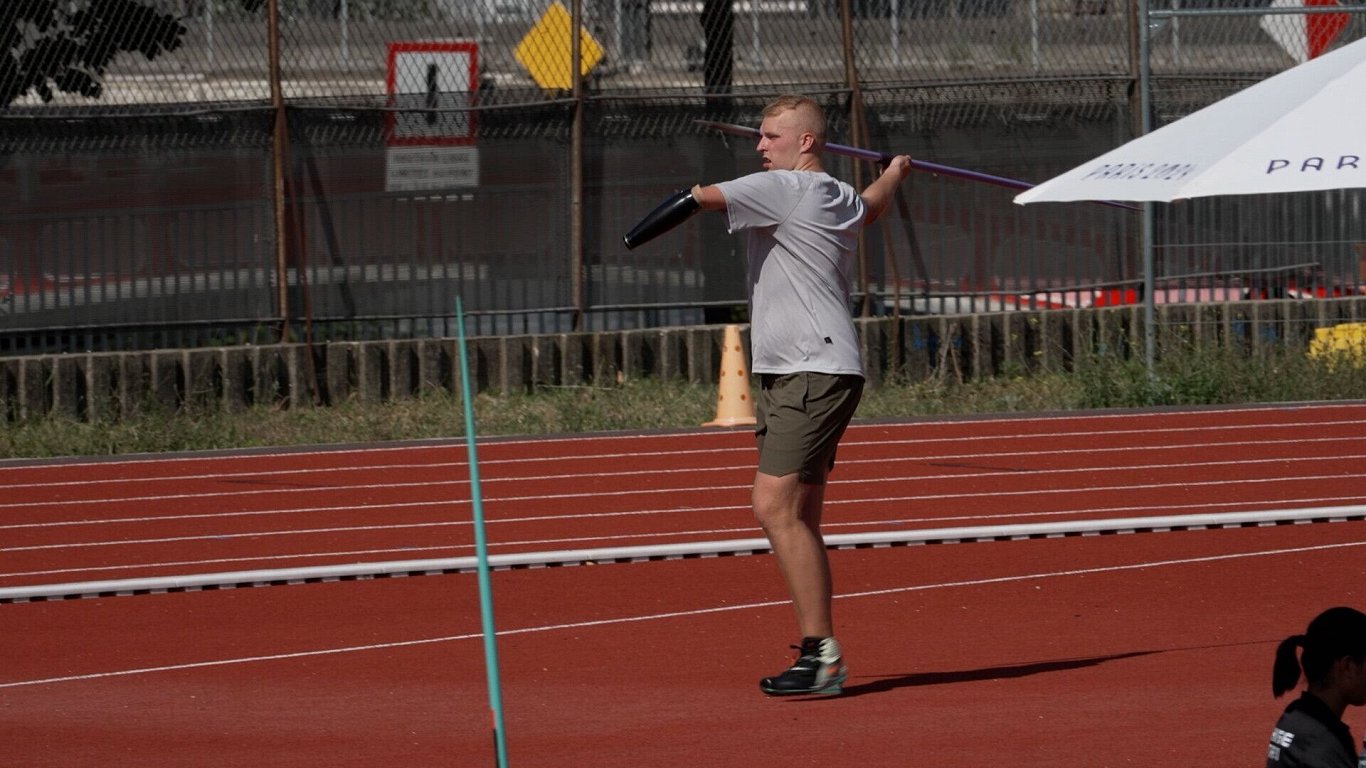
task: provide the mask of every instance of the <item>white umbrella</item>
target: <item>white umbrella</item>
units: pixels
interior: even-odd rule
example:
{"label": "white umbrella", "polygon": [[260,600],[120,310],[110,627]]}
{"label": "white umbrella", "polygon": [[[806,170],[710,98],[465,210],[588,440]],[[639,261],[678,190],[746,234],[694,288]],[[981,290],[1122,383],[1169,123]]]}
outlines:
{"label": "white umbrella", "polygon": [[1016,203],[1093,200],[1164,201],[1206,196],[1289,192],[1366,187],[1366,46],[1365,38],[1294,67],[1154,131],[1014,197]]}

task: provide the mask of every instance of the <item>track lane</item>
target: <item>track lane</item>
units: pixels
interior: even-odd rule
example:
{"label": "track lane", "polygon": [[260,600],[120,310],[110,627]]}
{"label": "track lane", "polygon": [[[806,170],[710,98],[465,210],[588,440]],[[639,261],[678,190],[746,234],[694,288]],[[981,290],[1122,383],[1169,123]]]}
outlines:
{"label": "track lane", "polygon": [[[1366,441],[1360,437],[1366,405],[1317,406],[866,424],[852,426],[829,490],[830,533],[1261,509],[1270,498],[1294,506],[1366,503]],[[14,480],[0,504],[0,587],[74,580],[390,559],[463,556],[472,552],[468,480],[462,449],[448,444],[196,457],[0,466],[0,480]],[[675,543],[758,536],[747,509],[753,442],[745,430],[664,435],[617,435],[572,439],[489,441],[479,449],[490,550],[495,553],[588,547]]]}
{"label": "track lane", "polygon": [[[1003,758],[1019,766],[1163,764],[1229,766],[1255,764],[1280,706],[1267,692],[1266,678],[1275,643],[1324,605],[1363,602],[1360,579],[1305,578],[1305,574],[1355,574],[1366,542],[1366,523],[834,552],[838,616],[853,670],[848,696],[812,704],[764,699],[753,680],[780,667],[791,619],[772,560],[768,556],[498,573],[494,575],[510,756],[520,766],[650,763],[661,765],[906,764],[991,766]],[[158,766],[469,764],[492,762],[472,575],[4,606],[0,710],[19,738],[6,744],[15,765]]]}

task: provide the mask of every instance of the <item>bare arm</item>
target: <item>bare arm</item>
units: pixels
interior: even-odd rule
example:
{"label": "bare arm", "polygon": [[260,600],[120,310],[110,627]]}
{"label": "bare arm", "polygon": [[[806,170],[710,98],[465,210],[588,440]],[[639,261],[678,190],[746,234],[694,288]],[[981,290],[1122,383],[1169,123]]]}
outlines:
{"label": "bare arm", "polygon": [[693,197],[699,204],[702,210],[720,211],[725,210],[727,205],[725,197],[716,186],[704,186],[699,184],[694,186],[691,191]]}
{"label": "bare arm", "polygon": [[893,158],[884,169],[881,175],[860,194],[867,209],[864,224],[871,224],[877,220],[893,199],[899,186],[909,174],[911,170],[910,157],[906,155],[900,155]]}

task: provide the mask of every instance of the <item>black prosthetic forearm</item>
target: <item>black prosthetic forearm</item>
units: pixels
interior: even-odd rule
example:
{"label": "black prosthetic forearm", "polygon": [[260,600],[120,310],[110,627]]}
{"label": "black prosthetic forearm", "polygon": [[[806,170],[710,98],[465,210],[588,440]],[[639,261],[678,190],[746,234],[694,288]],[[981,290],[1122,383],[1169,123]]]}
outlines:
{"label": "black prosthetic forearm", "polygon": [[633,249],[674,228],[689,218],[700,208],[700,204],[694,199],[690,190],[680,190],[668,198],[645,217],[622,239],[628,249]]}

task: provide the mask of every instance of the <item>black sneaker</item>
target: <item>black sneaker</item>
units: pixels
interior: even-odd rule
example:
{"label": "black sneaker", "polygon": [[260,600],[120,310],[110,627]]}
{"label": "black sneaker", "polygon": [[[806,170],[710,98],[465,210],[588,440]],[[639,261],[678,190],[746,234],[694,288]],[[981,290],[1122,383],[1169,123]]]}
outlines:
{"label": "black sneaker", "polygon": [[793,646],[799,653],[795,664],[778,676],[764,678],[759,682],[762,692],[771,696],[794,695],[839,695],[848,670],[842,661],[839,645],[834,638],[822,638],[808,637],[803,639],[800,646]]}

